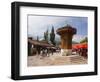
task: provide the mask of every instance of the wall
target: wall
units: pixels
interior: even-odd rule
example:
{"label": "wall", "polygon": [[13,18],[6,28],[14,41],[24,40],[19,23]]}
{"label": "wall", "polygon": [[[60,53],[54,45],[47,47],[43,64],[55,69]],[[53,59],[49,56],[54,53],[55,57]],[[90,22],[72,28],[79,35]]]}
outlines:
{"label": "wall", "polygon": [[[10,79],[10,75],[11,67],[10,69],[11,63],[11,35],[10,37],[11,33],[11,2],[13,2],[13,0],[1,0],[0,3],[0,82],[12,82],[14,81]],[[100,8],[100,0],[19,0],[22,1],[35,2],[48,3],[52,3],[65,4],[80,5],[98,6],[98,11]],[[88,81],[89,82],[93,81],[98,82],[99,80],[100,75],[96,76],[92,76],[76,77],[61,78],[45,79],[34,80],[34,82],[42,82],[40,81],[47,82],[53,82],[51,81],[60,82],[84,82]],[[33,80],[26,80],[26,82],[33,82]],[[100,51],[98,54],[98,58],[100,58]],[[100,15],[98,17],[98,21],[100,21]],[[98,42],[100,42],[100,38],[99,37]],[[100,46],[98,43],[99,47],[97,48],[100,48]],[[100,28],[97,29],[100,31],[100,29]],[[100,67],[100,63],[99,63],[99,67]],[[98,35],[100,35],[100,32],[99,33]],[[98,27],[100,26],[100,23],[99,25]],[[97,62],[100,62],[100,59],[99,61]],[[99,13],[100,14],[100,10]],[[20,82],[22,82],[21,80]],[[100,71],[99,72],[100,74]]]}

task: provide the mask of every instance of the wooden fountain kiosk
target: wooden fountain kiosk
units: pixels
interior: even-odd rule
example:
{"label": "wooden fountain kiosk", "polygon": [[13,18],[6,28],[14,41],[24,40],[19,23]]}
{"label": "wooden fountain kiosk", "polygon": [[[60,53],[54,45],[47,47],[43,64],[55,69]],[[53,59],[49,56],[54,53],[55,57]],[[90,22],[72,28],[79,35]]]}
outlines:
{"label": "wooden fountain kiosk", "polygon": [[64,56],[71,55],[72,53],[72,39],[74,34],[76,34],[76,29],[72,27],[69,25],[67,25],[67,26],[59,28],[60,29],[56,29],[58,30],[56,31],[59,36],[60,34],[61,40],[61,55]]}

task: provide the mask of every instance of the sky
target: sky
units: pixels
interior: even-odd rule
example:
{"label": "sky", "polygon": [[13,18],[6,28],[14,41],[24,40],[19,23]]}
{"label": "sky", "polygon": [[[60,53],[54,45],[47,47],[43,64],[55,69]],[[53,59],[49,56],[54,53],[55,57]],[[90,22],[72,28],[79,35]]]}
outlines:
{"label": "sky", "polygon": [[86,17],[81,17],[67,16],[53,16],[39,15],[28,15],[28,21],[27,19],[28,25],[27,24],[28,28],[27,26],[28,30],[28,37],[33,37],[35,40],[37,36],[38,36],[40,40],[43,39],[44,32],[47,30],[50,32],[51,32],[52,25],[53,26],[55,31],[56,37],[56,38],[60,38],[60,36],[56,34],[56,30],[59,28],[66,26],[67,24],[72,26],[73,27],[77,29],[77,33],[74,35],[72,40],[77,42],[81,42],[79,41],[81,40],[87,36],[88,21],[88,18]]}

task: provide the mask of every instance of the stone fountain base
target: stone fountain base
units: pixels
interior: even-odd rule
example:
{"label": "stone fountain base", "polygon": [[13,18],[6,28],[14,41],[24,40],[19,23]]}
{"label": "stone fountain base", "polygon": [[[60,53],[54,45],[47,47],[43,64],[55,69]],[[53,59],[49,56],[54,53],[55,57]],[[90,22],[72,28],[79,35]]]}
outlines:
{"label": "stone fountain base", "polygon": [[72,55],[72,49],[61,49],[61,55],[63,56],[67,56]]}

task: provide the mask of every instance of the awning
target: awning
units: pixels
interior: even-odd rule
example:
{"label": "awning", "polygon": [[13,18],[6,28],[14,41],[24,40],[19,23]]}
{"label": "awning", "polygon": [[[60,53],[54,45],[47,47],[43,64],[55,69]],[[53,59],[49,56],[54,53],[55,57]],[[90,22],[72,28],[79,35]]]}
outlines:
{"label": "awning", "polygon": [[79,44],[73,44],[72,47],[74,49],[84,48],[88,48],[88,44],[86,43],[83,43]]}

